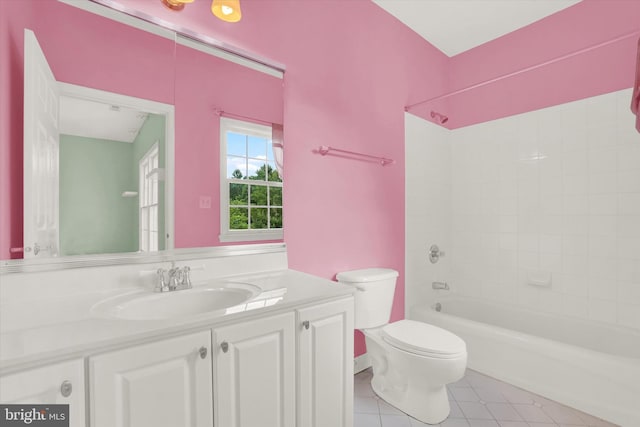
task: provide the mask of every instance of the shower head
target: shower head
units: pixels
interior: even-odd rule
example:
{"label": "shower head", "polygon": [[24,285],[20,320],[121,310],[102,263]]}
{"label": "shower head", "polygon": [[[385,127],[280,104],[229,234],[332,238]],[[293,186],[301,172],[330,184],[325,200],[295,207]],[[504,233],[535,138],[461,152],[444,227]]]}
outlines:
{"label": "shower head", "polygon": [[435,112],[436,111],[431,111],[430,115],[431,117],[432,118],[437,120],[439,124],[444,124],[448,121],[448,117],[439,113]]}

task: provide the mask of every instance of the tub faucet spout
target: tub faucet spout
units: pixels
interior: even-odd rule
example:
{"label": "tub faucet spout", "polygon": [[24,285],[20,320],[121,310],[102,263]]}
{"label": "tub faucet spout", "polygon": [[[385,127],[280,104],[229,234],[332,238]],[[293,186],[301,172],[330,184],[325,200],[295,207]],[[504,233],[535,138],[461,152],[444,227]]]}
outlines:
{"label": "tub faucet spout", "polygon": [[447,283],[445,282],[439,282],[435,281],[433,282],[432,283],[432,288],[436,290],[440,289],[444,290],[448,290],[450,289]]}

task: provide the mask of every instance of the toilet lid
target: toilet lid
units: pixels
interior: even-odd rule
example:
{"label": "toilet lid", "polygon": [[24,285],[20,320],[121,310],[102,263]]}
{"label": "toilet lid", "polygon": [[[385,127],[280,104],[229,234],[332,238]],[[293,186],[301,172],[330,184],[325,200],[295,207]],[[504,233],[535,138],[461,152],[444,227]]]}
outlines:
{"label": "toilet lid", "polygon": [[457,356],[466,352],[466,346],[464,341],[454,334],[441,328],[426,323],[410,320],[403,320],[386,325],[382,330],[382,338],[391,345],[402,350],[412,353],[425,355],[440,358],[448,358]]}

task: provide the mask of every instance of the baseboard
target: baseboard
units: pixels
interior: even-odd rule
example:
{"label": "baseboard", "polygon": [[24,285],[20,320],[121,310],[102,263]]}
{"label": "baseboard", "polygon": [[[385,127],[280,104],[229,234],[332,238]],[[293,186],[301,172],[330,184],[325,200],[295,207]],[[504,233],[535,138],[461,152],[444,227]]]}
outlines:
{"label": "baseboard", "polygon": [[371,365],[369,357],[367,353],[365,353],[361,355],[354,358],[354,374],[356,374],[365,370],[372,366]]}

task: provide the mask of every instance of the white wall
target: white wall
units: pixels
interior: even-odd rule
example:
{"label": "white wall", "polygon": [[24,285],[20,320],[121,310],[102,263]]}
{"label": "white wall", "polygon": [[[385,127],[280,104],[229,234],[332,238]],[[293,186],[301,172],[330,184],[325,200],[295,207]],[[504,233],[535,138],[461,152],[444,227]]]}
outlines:
{"label": "white wall", "polygon": [[[407,308],[414,304],[419,278],[440,275],[419,261],[427,243],[419,240],[434,234],[447,235],[447,226],[451,229],[450,269],[449,282],[454,292],[529,308],[640,328],[640,135],[634,129],[634,116],[629,112],[630,89],[456,130],[444,135],[432,124],[415,124],[416,118],[407,121]],[[436,225],[428,207],[440,204],[447,196],[432,189],[429,183],[430,172],[422,171],[418,156],[435,156],[427,161],[439,175],[451,165],[451,222],[446,218]],[[552,273],[552,288],[539,288],[526,284],[528,272]],[[418,139],[426,137],[440,138],[417,148]],[[441,146],[449,140],[451,156]]]}

